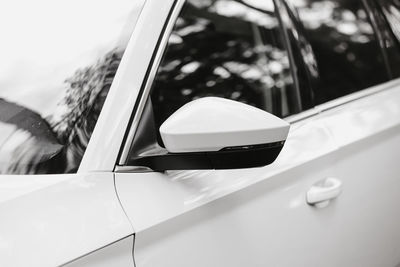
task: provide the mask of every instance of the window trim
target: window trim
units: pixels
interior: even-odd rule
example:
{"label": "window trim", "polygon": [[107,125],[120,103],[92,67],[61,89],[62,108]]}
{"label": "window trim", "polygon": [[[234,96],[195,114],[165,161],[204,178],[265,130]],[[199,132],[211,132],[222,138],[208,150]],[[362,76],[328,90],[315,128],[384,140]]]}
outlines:
{"label": "window trim", "polygon": [[153,84],[158,68],[160,64],[168,43],[169,37],[171,35],[173,28],[180,13],[186,0],[175,0],[171,8],[170,13],[167,18],[162,31],[158,43],[155,48],[152,60],[151,60],[147,69],[147,72],[143,82],[142,87],[139,92],[133,112],[133,118],[128,126],[129,128],[121,150],[119,158],[117,161],[117,166],[126,166],[128,159],[130,148],[132,144],[137,131],[138,126],[143,113],[146,102],[149,96],[150,90]]}
{"label": "window trim", "polygon": [[361,99],[393,89],[400,86],[400,78],[396,78],[380,84],[370,87],[361,90],[341,97],[337,98],[316,106],[315,107],[297,114],[296,114],[283,119],[291,124],[293,124],[315,116],[327,111]]}
{"label": "window trim", "polygon": [[389,62],[387,50],[385,46],[385,40],[384,40],[378,24],[377,19],[373,11],[373,7],[371,6],[371,2],[368,0],[363,0],[361,1],[367,14],[368,19],[371,24],[372,27],[380,49],[380,52],[382,56],[388,77],[389,80],[393,79],[393,76],[391,68]]}
{"label": "window trim", "polygon": [[[299,42],[301,36],[305,39],[307,39],[301,29],[300,25],[300,20],[296,16],[294,8],[285,0],[272,0],[276,2],[277,11],[281,19],[281,26],[286,34],[286,41],[288,46],[290,50],[289,57],[292,59],[291,64],[291,68],[293,72],[293,77],[297,82],[296,84],[297,88],[298,96],[301,102],[301,110],[296,114],[298,114],[311,109],[315,106],[314,95],[314,87],[315,81],[311,73],[312,72],[303,58],[302,60],[298,61],[296,58],[295,54],[301,54],[301,46]],[[302,88],[299,77],[301,76],[300,72],[304,72],[307,77],[304,86],[306,88]],[[296,46],[291,45],[295,41]],[[297,115],[293,114],[292,116]]]}
{"label": "window trim", "polygon": [[293,49],[290,42],[290,38],[288,33],[288,29],[285,24],[283,16],[287,16],[287,11],[282,1],[278,0],[271,0],[274,4],[274,12],[278,20],[280,29],[283,35],[282,38],[288,55],[290,70],[293,80],[293,88],[295,91],[296,105],[297,103],[298,113],[301,113],[303,110],[303,102],[301,96],[299,80],[296,72],[295,68],[297,68],[295,60],[293,53]]}

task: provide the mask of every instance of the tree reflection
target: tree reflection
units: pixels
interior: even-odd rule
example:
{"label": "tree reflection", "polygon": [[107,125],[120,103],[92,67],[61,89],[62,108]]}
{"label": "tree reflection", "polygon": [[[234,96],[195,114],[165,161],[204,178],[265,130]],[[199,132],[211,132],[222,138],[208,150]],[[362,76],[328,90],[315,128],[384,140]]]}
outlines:
{"label": "tree reflection", "polygon": [[68,158],[68,162],[67,171],[73,171],[79,165],[90,138],[104,102],[122,57],[122,51],[113,50],[92,66],[77,70],[74,75],[64,81],[67,87],[64,100],[60,103],[61,109],[65,110],[60,119],[49,118],[53,130],[61,142],[66,144],[65,153]]}
{"label": "tree reflection", "polygon": [[168,47],[158,71],[151,95],[153,103],[156,122],[158,126],[177,109],[189,101],[206,96],[216,96],[228,98],[262,108],[282,117],[292,113],[295,105],[291,105],[293,96],[292,87],[293,82],[289,66],[289,60],[282,40],[278,21],[275,15],[272,1],[246,1],[218,0],[216,1],[188,1],[176,23],[175,27],[169,41]]}
{"label": "tree reflection", "polygon": [[387,72],[385,68],[382,52],[377,41],[367,13],[361,1],[352,0],[348,1],[337,0],[333,1],[317,0],[290,0],[296,8],[306,31],[306,35],[312,47],[313,52],[317,61],[319,82],[315,90],[316,104],[320,104],[332,99],[378,84],[388,79]]}
{"label": "tree reflection", "polygon": [[386,48],[387,55],[387,59],[390,65],[391,77],[392,78],[400,77],[400,68],[398,67],[400,63],[400,0],[378,0],[371,2],[373,11],[380,29],[382,37],[382,46]]}
{"label": "tree reflection", "polygon": [[122,56],[122,51],[113,50],[92,66],[77,70],[71,77],[65,80],[65,97],[59,104],[59,114],[44,119],[38,114],[28,109],[0,99],[0,122],[1,129],[6,129],[8,125],[13,125],[8,134],[0,145],[0,172],[17,174],[40,173],[57,173],[74,172],[79,165],[110,87]]}
{"label": "tree reflection", "polygon": [[378,2],[384,14],[391,29],[397,40],[398,41],[400,42],[400,1],[396,0],[378,0]]}
{"label": "tree reflection", "polygon": [[[0,140],[0,173],[17,173],[15,174],[35,172],[42,168],[42,163],[56,160],[64,147],[60,144],[49,123],[38,114],[29,109],[0,98],[0,127],[1,131]],[[46,168],[48,170],[54,167],[54,165]]]}
{"label": "tree reflection", "polygon": [[114,75],[120,61],[122,53],[126,48],[145,1],[119,0],[115,1],[101,0],[70,0],[52,1],[42,0],[36,1],[22,0],[20,1],[9,1],[0,9],[0,31],[3,40],[0,44],[0,131],[0,173],[13,174],[74,172],[79,165]]}

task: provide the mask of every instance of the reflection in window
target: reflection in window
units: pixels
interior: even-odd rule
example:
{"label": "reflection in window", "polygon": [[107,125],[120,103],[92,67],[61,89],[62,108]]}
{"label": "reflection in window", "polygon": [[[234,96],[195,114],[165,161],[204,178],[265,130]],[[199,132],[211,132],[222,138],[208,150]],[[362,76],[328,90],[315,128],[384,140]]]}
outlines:
{"label": "reflection in window", "polygon": [[389,63],[391,67],[391,71],[394,77],[400,77],[400,0],[379,0],[371,3],[374,5],[374,10],[380,24],[380,28],[383,36],[385,46],[387,50]]}
{"label": "reflection in window", "polygon": [[379,0],[377,1],[381,7],[384,14],[393,32],[393,33],[400,42],[400,1],[398,0]]}
{"label": "reflection in window", "polygon": [[306,35],[310,42],[317,61],[319,76],[319,81],[315,93],[315,100],[316,104],[320,104],[347,94],[378,84],[387,80],[388,76],[384,63],[381,51],[378,44],[372,27],[366,12],[362,5],[362,1],[354,0],[334,0],[330,1],[320,0],[291,0],[292,5],[295,6],[306,31]]}
{"label": "reflection in window", "polygon": [[22,0],[14,2],[10,1],[0,9],[0,32],[3,40],[0,44],[0,131],[0,174],[68,173],[77,171],[113,79],[120,62],[134,23],[131,19],[135,19],[141,7],[129,0],[108,1],[100,0],[89,0],[85,1],[73,0],[55,2],[44,0],[31,1]]}
{"label": "reflection in window", "polygon": [[247,1],[219,0],[206,0],[200,1],[190,0],[185,5],[177,21],[169,40],[168,46],[160,66],[153,86],[151,96],[157,128],[176,110],[184,104],[197,98],[208,96],[218,96],[243,102],[263,109],[282,117],[299,112],[298,97],[295,93],[289,63],[288,55],[284,46],[278,21],[274,12],[273,0]]}

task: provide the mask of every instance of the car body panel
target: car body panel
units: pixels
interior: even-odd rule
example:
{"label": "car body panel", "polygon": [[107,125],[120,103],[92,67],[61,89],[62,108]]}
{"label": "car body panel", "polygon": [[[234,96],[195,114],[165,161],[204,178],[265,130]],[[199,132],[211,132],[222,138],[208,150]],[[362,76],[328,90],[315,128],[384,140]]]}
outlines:
{"label": "car body panel", "polygon": [[400,234],[399,230],[400,220],[400,195],[398,189],[400,185],[400,164],[400,82],[397,80],[390,83],[391,88],[371,96],[341,106],[324,112],[327,126],[339,147],[335,168],[336,176],[344,182],[344,190],[336,209],[349,211],[330,230],[337,232],[342,242],[332,243],[333,249],[341,246],[346,255],[337,255],[337,266],[348,266],[352,261],[360,266],[397,266],[400,262]]}
{"label": "car body panel", "polygon": [[[395,190],[399,185],[396,176],[400,168],[395,164],[396,152],[391,150],[381,157],[376,152],[382,153],[399,145],[400,107],[400,92],[399,79],[339,98],[286,119],[292,123],[287,141],[279,157],[272,165],[254,169],[232,170],[145,172],[132,168],[131,173],[122,168],[116,172],[116,188],[122,204],[136,232],[134,256],[137,266],[289,266],[388,266],[397,265],[400,246],[395,227],[400,219],[395,203],[400,202]],[[330,177],[335,177],[343,183],[343,194],[323,208],[309,206],[306,202],[306,193],[316,183]],[[147,12],[137,25],[141,27],[152,22]],[[167,18],[167,9],[159,14],[160,21]],[[155,1],[147,1],[146,7],[153,6]],[[379,172],[386,174],[385,179],[377,177]],[[145,91],[143,97],[138,101],[144,102],[147,96]],[[382,189],[377,193],[374,188]],[[375,201],[374,194],[380,201]],[[381,225],[388,226],[382,230]]]}
{"label": "car body panel", "polygon": [[[400,196],[396,193],[400,180],[396,179],[400,168],[396,162],[399,157],[400,136],[398,132],[400,125],[400,89],[398,80],[369,89],[371,94],[345,104],[350,98],[344,98],[339,106],[316,106],[317,115],[292,124],[286,144],[276,162],[264,168],[227,171],[181,171],[158,173],[116,173],[117,191],[124,207],[136,230],[135,255],[137,266],[242,266],[247,263],[256,266],[291,266],[295,265],[310,266],[365,266],[389,266],[399,263],[400,237],[396,228],[400,221],[400,214],[395,204],[400,201]],[[344,183],[344,193],[324,208],[312,207],[306,204],[305,195],[310,186],[328,177],[336,177]],[[379,172],[386,176],[380,178]]]}
{"label": "car body panel", "polygon": [[[19,176],[13,175],[0,176],[0,266],[58,266],[133,234],[132,226],[126,217],[115,193],[113,173],[93,173],[91,174],[52,175]],[[131,250],[127,250],[125,253],[131,254]]]}
{"label": "car body panel", "polygon": [[[318,119],[313,118],[294,126],[290,132],[286,145],[275,163],[263,168],[232,171],[197,171],[158,173],[116,174],[117,190],[122,203],[136,230],[135,259],[137,266],[241,266],[245,265],[258,266],[274,265],[284,266],[302,262],[305,267],[313,255],[305,252],[315,245],[323,245],[324,239],[313,238],[313,245],[300,245],[310,236],[317,237],[325,231],[323,220],[329,223],[329,216],[335,216],[335,202],[326,210],[319,213],[305,202],[305,192],[316,182],[327,177],[335,176],[333,154],[336,148],[329,133]],[[299,247],[297,253],[288,257],[283,257],[284,253],[291,251],[291,247]],[[317,146],[315,140],[325,141]]]}
{"label": "car body panel", "polygon": [[[334,151],[336,147],[330,134],[320,120],[312,118],[292,126],[287,140],[281,153],[273,164],[262,168],[231,170],[217,170],[169,171],[162,173],[153,172],[141,173],[116,173],[116,188],[121,201],[137,232],[142,231],[166,220],[218,199],[247,187],[268,179],[277,178],[283,172],[306,163],[328,155]],[[323,144],[316,144],[315,140],[323,141]]]}
{"label": "car body panel", "polygon": [[108,266],[117,267],[123,267],[134,266],[133,256],[132,255],[133,249],[132,245],[134,242],[134,236],[132,235],[128,237],[121,240],[118,240],[111,244],[101,249],[95,251],[89,254],[84,256],[62,266],[69,267],[110,267]]}

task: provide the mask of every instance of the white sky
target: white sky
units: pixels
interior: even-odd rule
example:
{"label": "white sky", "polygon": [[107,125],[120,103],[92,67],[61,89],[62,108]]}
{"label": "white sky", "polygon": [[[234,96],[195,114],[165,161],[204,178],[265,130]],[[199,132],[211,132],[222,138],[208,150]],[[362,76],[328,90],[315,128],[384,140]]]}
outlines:
{"label": "white sky", "polygon": [[50,114],[62,96],[64,88],[63,82],[79,68],[85,67],[94,63],[121,42],[126,42],[129,35],[125,31],[133,27],[139,10],[144,0],[6,0],[0,0],[0,97],[32,109],[45,117]]}

